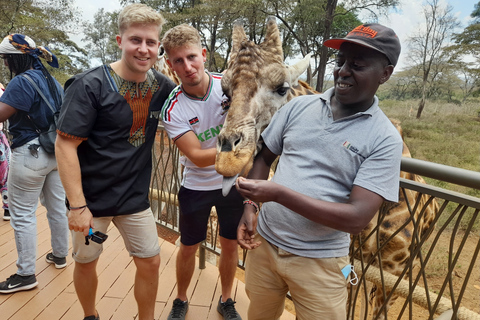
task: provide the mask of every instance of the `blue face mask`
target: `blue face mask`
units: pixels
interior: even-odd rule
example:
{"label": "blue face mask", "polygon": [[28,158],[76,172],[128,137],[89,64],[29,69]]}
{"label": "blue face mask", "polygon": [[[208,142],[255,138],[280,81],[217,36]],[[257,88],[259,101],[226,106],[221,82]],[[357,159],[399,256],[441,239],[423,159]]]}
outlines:
{"label": "blue face mask", "polygon": [[358,279],[357,275],[354,270],[354,266],[349,264],[348,264],[341,270],[346,280],[350,274],[353,273],[354,277],[349,280],[350,284],[355,285],[358,283]]}

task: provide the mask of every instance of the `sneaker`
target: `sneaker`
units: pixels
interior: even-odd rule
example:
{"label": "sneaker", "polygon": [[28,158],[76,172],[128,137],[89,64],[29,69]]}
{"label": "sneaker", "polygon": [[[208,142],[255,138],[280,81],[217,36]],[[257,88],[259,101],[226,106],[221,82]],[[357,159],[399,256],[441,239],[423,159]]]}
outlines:
{"label": "sneaker", "polygon": [[67,266],[66,259],[65,257],[62,258],[54,256],[53,253],[48,253],[46,256],[46,262],[51,264],[55,264],[55,267],[58,269],[63,268]]}
{"label": "sneaker", "polygon": [[7,293],[5,294],[26,290],[30,290],[38,285],[35,275],[26,276],[22,276],[17,274],[11,276],[5,281],[0,283],[0,293]]}
{"label": "sneaker", "polygon": [[100,320],[100,318],[98,313],[97,311],[97,316],[93,315],[89,316],[84,318],[83,320]]}
{"label": "sneaker", "polygon": [[3,220],[7,221],[10,220],[10,216],[9,209],[4,209],[4,211]]}
{"label": "sneaker", "polygon": [[188,301],[182,301],[182,300],[178,298],[173,301],[173,304],[172,309],[169,315],[167,320],[173,320],[175,319],[184,320],[187,312],[188,310]]}
{"label": "sneaker", "polygon": [[223,316],[225,320],[240,320],[242,319],[238,313],[237,312],[234,306],[235,302],[230,298],[228,298],[226,302],[222,302],[222,297],[220,297],[219,302],[217,307],[217,311]]}

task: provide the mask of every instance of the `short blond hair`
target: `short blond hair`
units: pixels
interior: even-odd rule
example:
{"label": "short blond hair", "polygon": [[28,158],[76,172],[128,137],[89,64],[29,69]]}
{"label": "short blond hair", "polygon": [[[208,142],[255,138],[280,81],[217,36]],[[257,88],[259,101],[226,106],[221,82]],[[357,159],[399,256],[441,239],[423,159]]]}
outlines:
{"label": "short blond hair", "polygon": [[200,35],[197,29],[187,24],[182,24],[172,28],[166,32],[162,40],[162,44],[168,56],[168,53],[171,49],[181,47],[187,45],[195,45],[202,49],[201,39]]}
{"label": "short blond hair", "polygon": [[121,11],[118,17],[118,25],[119,33],[123,34],[127,28],[134,24],[156,24],[159,28],[159,36],[162,30],[162,27],[165,21],[161,14],[145,4],[136,3],[127,6]]}

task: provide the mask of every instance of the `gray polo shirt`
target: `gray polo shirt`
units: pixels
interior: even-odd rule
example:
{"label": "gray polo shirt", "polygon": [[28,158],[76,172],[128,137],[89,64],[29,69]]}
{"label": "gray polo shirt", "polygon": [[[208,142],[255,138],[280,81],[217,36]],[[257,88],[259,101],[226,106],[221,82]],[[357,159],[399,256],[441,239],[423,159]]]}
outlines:
{"label": "gray polo shirt", "polygon": [[[399,175],[403,143],[400,134],[379,107],[377,96],[373,104],[367,111],[334,121],[330,105],[333,88],[323,94],[297,97],[281,108],[274,116],[271,122],[262,135],[265,143],[272,152],[281,156],[273,181],[314,198],[334,202],[345,203],[348,199],[353,185],[357,185],[376,193],[389,201],[398,201]],[[348,255],[350,235],[314,222],[274,202],[268,202],[263,205],[259,216],[258,231],[265,239],[284,250],[300,256],[318,258],[339,257]]]}

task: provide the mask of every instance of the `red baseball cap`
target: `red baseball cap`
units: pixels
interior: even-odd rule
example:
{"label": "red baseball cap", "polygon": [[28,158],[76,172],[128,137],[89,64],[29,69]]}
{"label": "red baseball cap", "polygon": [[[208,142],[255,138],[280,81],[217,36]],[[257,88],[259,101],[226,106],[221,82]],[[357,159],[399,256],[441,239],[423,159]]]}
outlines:
{"label": "red baseball cap", "polygon": [[395,66],[397,64],[399,55],[401,51],[400,41],[395,33],[392,29],[376,23],[370,23],[368,24],[364,24],[357,27],[347,34],[346,38],[339,38],[327,40],[323,44],[328,47],[335,49],[339,49],[344,42],[348,42],[364,46],[375,50],[384,54],[388,59],[391,64]]}

